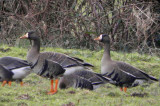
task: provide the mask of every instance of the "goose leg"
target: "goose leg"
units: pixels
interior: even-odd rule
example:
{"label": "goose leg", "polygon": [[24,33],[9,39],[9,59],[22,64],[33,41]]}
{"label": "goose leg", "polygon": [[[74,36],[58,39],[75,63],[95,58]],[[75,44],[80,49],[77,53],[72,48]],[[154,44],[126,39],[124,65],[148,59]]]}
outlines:
{"label": "goose leg", "polygon": [[56,82],[55,89],[54,93],[55,92],[56,94],[58,86],[58,81],[60,80],[56,79],[55,83]]}
{"label": "goose leg", "polygon": [[123,87],[120,87],[120,90],[123,91]]}
{"label": "goose leg", "polygon": [[2,86],[3,88],[4,86],[7,82],[8,81],[3,81]]}
{"label": "goose leg", "polygon": [[23,82],[21,80],[20,85],[23,86]]}
{"label": "goose leg", "polygon": [[124,87],[124,92],[127,92],[127,87]]}
{"label": "goose leg", "polygon": [[10,82],[9,80],[8,85],[11,86],[11,81]]}
{"label": "goose leg", "polygon": [[54,80],[51,80],[51,88],[50,92],[53,92],[55,90],[53,88]]}
{"label": "goose leg", "polygon": [[53,80],[51,80],[51,89],[49,93],[47,94],[55,94],[57,91],[58,83],[58,79],[56,79],[55,82],[55,89],[53,91]]}
{"label": "goose leg", "polygon": [[54,91],[53,86],[54,80],[51,80],[51,85],[50,92],[48,92],[48,94],[52,94]]}

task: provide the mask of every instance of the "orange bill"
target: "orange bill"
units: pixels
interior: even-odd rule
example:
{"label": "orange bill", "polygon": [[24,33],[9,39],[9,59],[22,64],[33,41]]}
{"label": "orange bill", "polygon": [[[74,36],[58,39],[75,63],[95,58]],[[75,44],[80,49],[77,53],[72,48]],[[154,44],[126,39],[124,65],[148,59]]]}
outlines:
{"label": "orange bill", "polygon": [[26,34],[20,37],[20,39],[27,39],[28,37],[28,33],[26,33]]}
{"label": "orange bill", "polygon": [[93,40],[101,41],[99,40],[101,40],[100,37],[98,37]]}

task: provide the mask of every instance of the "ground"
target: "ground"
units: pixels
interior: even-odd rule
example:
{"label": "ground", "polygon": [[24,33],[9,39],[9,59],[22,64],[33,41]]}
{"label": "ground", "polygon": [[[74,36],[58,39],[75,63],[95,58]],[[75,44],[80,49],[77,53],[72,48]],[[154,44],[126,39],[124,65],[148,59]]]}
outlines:
{"label": "ground", "polygon": [[[32,73],[24,79],[24,85],[22,88],[19,83],[13,82],[11,87],[10,88],[7,84],[5,87],[0,87],[0,106],[11,106],[9,105],[18,106],[33,106],[37,105],[42,106],[94,106],[147,106],[155,105],[153,106],[159,106],[160,104],[160,87],[158,82],[157,82],[150,84],[145,84],[142,86],[131,88],[128,89],[127,93],[121,92],[119,88],[109,84],[106,84],[97,89],[93,91],[91,91],[84,89],[78,89],[70,88],[65,90],[61,90],[59,89],[57,93],[54,95],[47,95],[48,90],[49,92],[50,86],[50,80],[41,77],[36,75],[37,74]],[[160,58],[156,56],[147,55],[145,54],[141,54],[141,55],[135,52],[131,53],[119,52],[114,52],[116,51],[112,52],[111,53],[112,59],[126,62],[134,66],[143,70],[147,73],[156,77],[157,78],[159,78],[160,74]],[[99,51],[94,51],[74,49],[51,48],[42,48],[41,51],[48,51],[59,52],[67,54],[71,56],[75,56],[85,60],[85,61],[90,63],[94,65],[93,71],[101,73],[100,72],[100,66],[101,58],[103,54],[103,50]],[[9,56],[18,57],[24,59],[26,59],[27,50],[29,50],[27,48],[17,47],[9,47],[5,45],[1,45],[3,46],[0,46],[0,57]]]}

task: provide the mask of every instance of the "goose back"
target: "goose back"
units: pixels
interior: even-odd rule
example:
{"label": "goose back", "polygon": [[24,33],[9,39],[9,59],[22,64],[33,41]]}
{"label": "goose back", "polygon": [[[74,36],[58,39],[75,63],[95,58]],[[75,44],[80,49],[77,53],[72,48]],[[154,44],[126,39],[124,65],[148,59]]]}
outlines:
{"label": "goose back", "polygon": [[126,71],[126,68],[122,68],[119,63],[120,63],[122,62],[112,61],[114,60],[110,60],[105,63],[105,64],[103,63],[101,67],[101,71],[103,74],[104,75],[110,78],[114,81],[116,81],[116,84],[114,85],[122,87],[124,86],[125,87],[130,87],[137,86],[146,80],[146,77],[143,75],[136,75],[138,74],[142,74],[138,71],[137,70],[137,74],[130,73],[132,72],[128,67],[128,71]]}
{"label": "goose back", "polygon": [[75,71],[74,73],[67,75],[65,75],[61,78],[59,87],[64,89],[65,88],[73,87],[76,88],[83,88],[93,90],[101,86],[101,85],[109,82],[110,83],[112,82],[113,84],[113,82],[110,78],[102,76],[101,74],[96,73],[86,70],[82,70],[80,71]]}
{"label": "goose back", "polygon": [[51,52],[43,52],[45,53],[40,53],[37,61],[33,68],[33,69],[35,73],[39,73],[40,70],[42,70],[44,63],[45,60],[48,59],[56,62],[60,64],[63,68],[67,68],[77,66],[82,66],[83,68],[83,65],[77,61],[75,59],[68,56],[64,54]]}
{"label": "goose back", "polygon": [[77,88],[86,89],[93,90],[93,84],[92,86],[91,82],[84,78],[76,75],[70,74],[72,75],[67,75],[63,77],[60,79],[59,88],[62,89],[66,89],[70,87]]}
{"label": "goose back", "polygon": [[151,80],[158,81],[158,79],[157,79],[152,76],[147,74],[141,70],[134,67],[126,63],[118,61],[115,61],[115,62],[121,70],[124,70],[129,73],[137,77],[140,77],[146,80],[147,81]]}
{"label": "goose back", "polygon": [[11,57],[7,56],[9,57],[4,57],[0,58],[0,64],[4,66],[8,69],[10,70],[18,68],[30,66],[26,60],[22,60],[18,58],[14,57]]}
{"label": "goose back", "polygon": [[86,79],[95,84],[98,83],[99,84],[103,84],[110,81],[112,79],[106,78],[108,77],[103,77],[102,75],[91,71],[85,70],[83,71],[75,71],[73,74],[81,77]]}
{"label": "goose back", "polygon": [[118,68],[116,69],[117,68],[113,69],[113,71],[105,73],[106,74],[101,74],[104,76],[106,76],[110,78],[114,81],[116,82],[111,84],[113,84],[117,86],[124,87],[131,87],[139,85],[137,84],[139,83],[134,84],[135,81],[138,80],[144,80],[144,78],[142,77],[137,77],[133,75]]}

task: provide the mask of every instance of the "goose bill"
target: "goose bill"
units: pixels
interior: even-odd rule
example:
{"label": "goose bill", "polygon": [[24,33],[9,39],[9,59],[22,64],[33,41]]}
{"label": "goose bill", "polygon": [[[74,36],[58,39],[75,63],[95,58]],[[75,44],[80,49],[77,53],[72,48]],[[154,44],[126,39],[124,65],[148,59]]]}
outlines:
{"label": "goose bill", "polygon": [[27,39],[28,37],[28,33],[24,34],[26,35],[20,37],[20,39]]}
{"label": "goose bill", "polygon": [[99,41],[102,39],[99,37],[98,37],[93,40]]}

